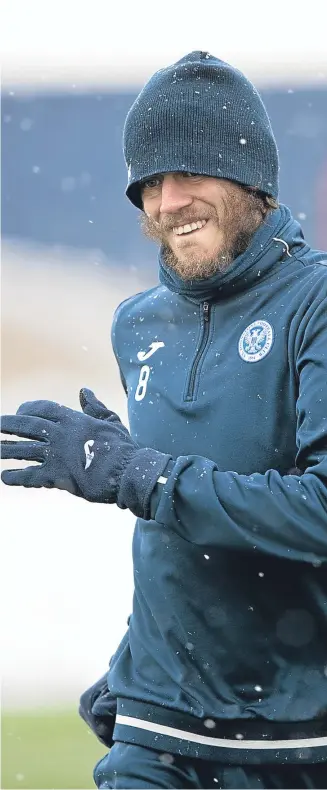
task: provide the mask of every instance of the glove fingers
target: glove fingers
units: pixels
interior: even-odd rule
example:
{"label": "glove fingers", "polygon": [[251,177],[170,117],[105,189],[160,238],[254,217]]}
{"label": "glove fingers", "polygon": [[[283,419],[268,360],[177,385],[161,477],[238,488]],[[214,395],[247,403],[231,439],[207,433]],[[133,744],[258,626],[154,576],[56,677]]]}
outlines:
{"label": "glove fingers", "polygon": [[4,470],[1,474],[1,479],[6,485],[13,486],[36,487],[34,488],[43,487],[42,478],[38,472],[42,467],[29,466],[25,469],[19,470]]}
{"label": "glove fingers", "polygon": [[2,459],[29,460],[37,461],[41,462],[44,461],[44,446],[40,443],[21,441],[5,441],[7,440],[1,442],[1,455]]}
{"label": "glove fingers", "polygon": [[102,402],[97,399],[95,395],[90,389],[86,388],[82,388],[79,394],[79,398],[81,407],[84,413],[97,419],[108,420],[114,421],[112,419],[113,416],[118,419],[117,415],[106,407]]}
{"label": "glove fingers", "polygon": [[44,440],[49,436],[49,425],[47,421],[39,417],[29,416],[21,416],[18,414],[14,415],[4,415],[1,419],[1,432],[5,434],[9,434],[25,438]]}
{"label": "glove fingers", "polygon": [[25,402],[18,407],[16,414],[19,415],[24,415],[38,417],[50,420],[56,421],[60,418],[61,414],[63,407],[58,403],[46,400],[39,400],[35,401]]}

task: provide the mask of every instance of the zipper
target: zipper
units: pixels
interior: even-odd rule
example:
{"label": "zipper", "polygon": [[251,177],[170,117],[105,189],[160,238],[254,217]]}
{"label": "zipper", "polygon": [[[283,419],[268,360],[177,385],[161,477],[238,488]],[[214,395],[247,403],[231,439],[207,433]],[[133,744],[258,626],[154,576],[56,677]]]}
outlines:
{"label": "zipper", "polygon": [[186,391],[186,400],[194,400],[194,395],[195,381],[199,365],[205,351],[208,341],[210,326],[210,304],[204,301],[201,305],[201,310],[203,318],[202,333],[199,345],[192,366]]}

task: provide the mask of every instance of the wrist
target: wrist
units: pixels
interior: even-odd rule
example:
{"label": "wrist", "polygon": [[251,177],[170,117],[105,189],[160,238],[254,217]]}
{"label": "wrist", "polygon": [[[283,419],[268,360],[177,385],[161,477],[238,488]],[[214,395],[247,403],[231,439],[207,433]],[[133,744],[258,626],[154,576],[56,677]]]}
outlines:
{"label": "wrist", "polygon": [[138,517],[147,520],[151,519],[152,509],[151,501],[153,492],[157,485],[162,489],[162,484],[157,482],[161,478],[165,478],[165,471],[172,460],[170,455],[165,454],[150,448],[143,448],[136,451],[127,464],[121,478],[117,499],[117,505],[121,508],[127,508]]}

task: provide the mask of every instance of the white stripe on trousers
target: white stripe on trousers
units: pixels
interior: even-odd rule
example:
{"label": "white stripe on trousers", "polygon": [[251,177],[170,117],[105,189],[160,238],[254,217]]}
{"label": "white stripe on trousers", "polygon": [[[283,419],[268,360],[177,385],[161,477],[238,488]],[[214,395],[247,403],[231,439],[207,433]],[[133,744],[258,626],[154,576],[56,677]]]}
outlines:
{"label": "white stripe on trousers", "polygon": [[295,749],[318,747],[327,746],[327,736],[308,738],[303,738],[284,740],[255,740],[215,738],[177,729],[164,725],[128,716],[116,714],[116,723],[145,730],[159,734],[208,746],[237,749],[241,750],[250,749],[258,750]]}

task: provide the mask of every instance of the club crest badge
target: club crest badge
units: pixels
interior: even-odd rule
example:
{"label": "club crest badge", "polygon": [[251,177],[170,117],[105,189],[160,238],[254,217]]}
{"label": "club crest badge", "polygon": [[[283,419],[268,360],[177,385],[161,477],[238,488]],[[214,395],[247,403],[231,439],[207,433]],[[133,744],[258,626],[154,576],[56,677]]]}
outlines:
{"label": "club crest badge", "polygon": [[259,361],[265,357],[269,352],[272,346],[274,338],[274,332],[272,327],[267,321],[261,320],[257,320],[246,327],[239,340],[238,347],[239,354],[243,360],[250,363]]}

